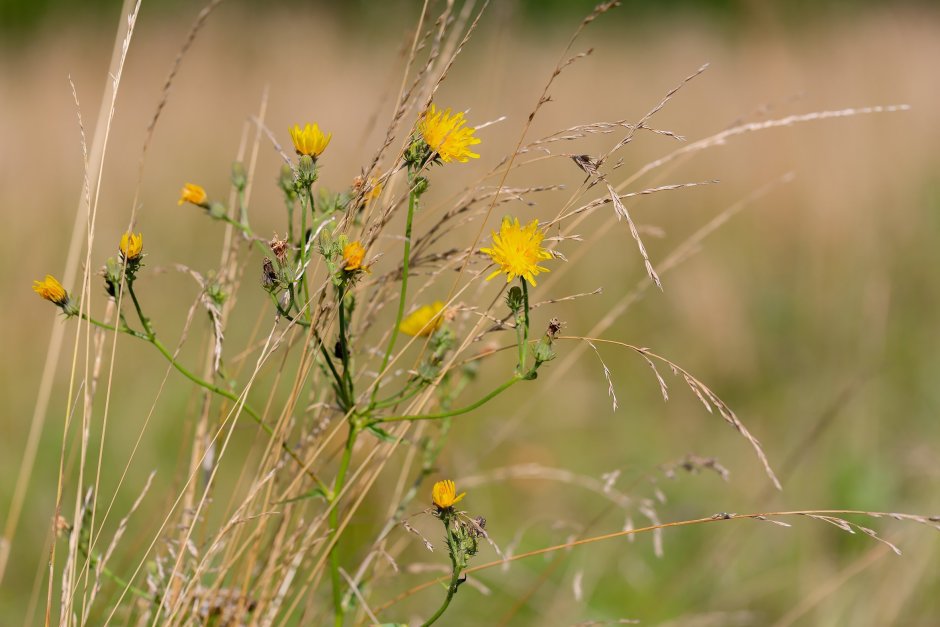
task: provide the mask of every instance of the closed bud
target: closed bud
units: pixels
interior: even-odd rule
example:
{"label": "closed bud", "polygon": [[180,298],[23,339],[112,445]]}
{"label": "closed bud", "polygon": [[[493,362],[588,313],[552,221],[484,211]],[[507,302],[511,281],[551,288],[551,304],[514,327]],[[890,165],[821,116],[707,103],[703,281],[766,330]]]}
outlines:
{"label": "closed bud", "polygon": [[234,187],[240,191],[244,191],[247,185],[247,176],[243,162],[237,161],[232,164],[231,180]]}
{"label": "closed bud", "polygon": [[210,216],[215,219],[222,219],[226,216],[227,212],[225,206],[219,202],[215,201],[210,204],[208,211]]}
{"label": "closed bud", "polygon": [[278,185],[287,197],[292,200],[297,197],[297,193],[295,189],[295,179],[293,170],[288,164],[283,164],[280,170],[278,181]]}
{"label": "closed bud", "polygon": [[297,185],[303,190],[308,188],[317,180],[317,171],[315,159],[309,155],[302,155],[299,160],[298,168]]}
{"label": "closed bud", "polygon": [[507,294],[506,299],[507,305],[512,312],[516,313],[522,309],[524,301],[522,290],[519,286],[513,286]]}
{"label": "closed bud", "polygon": [[415,178],[413,185],[413,191],[415,195],[419,197],[424,194],[428,190],[429,182],[427,178],[422,176],[419,176]]}

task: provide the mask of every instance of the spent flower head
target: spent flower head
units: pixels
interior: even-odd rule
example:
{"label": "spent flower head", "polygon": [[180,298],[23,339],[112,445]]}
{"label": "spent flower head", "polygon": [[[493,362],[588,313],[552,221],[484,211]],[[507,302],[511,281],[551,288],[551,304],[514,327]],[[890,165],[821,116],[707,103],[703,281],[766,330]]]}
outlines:
{"label": "spent flower head", "polygon": [[131,232],[125,232],[122,236],[120,242],[119,249],[124,259],[128,262],[137,261],[141,257],[142,251],[142,233],[134,234]]}
{"label": "spent flower head", "polygon": [[441,315],[444,305],[442,301],[434,301],[433,303],[422,306],[402,320],[399,326],[399,330],[404,333],[411,336],[429,336],[433,333],[440,327],[444,320],[443,314]]}
{"label": "spent flower head", "polygon": [[287,254],[289,250],[289,243],[286,239],[282,239],[278,237],[277,233],[275,233],[273,238],[268,243],[268,245],[275,256],[280,263],[285,263],[287,259]]}
{"label": "spent flower head", "polygon": [[322,154],[329,144],[333,133],[324,134],[316,123],[312,124],[306,124],[302,130],[299,125],[294,125],[290,130],[290,134],[297,154],[309,156],[315,159]]}
{"label": "spent flower head", "polygon": [[479,158],[479,155],[470,150],[470,146],[479,144],[481,140],[474,136],[475,128],[468,128],[462,112],[452,114],[450,108],[440,111],[433,103],[422,117],[418,124],[418,131],[426,144],[444,163],[453,161],[466,162],[471,158]]}
{"label": "spent flower head", "polygon": [[538,220],[534,220],[523,228],[518,219],[507,217],[503,218],[499,232],[492,233],[493,246],[489,248],[484,248],[480,251],[487,254],[499,268],[486,278],[490,280],[501,273],[506,273],[508,283],[518,276],[523,277],[532,287],[536,285],[535,276],[541,272],[548,272],[549,270],[538,265],[541,260],[552,259],[552,254],[541,246],[545,233],[539,228]]}
{"label": "spent flower head", "polygon": [[466,493],[464,492],[457,495],[454,481],[450,480],[443,480],[435,483],[432,489],[432,503],[440,510],[446,510],[451,508],[457,503],[462,500]]}

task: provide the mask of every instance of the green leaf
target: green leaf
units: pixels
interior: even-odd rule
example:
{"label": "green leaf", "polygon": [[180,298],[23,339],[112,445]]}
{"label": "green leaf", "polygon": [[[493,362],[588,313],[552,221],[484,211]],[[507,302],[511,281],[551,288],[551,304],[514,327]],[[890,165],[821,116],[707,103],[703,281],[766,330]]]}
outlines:
{"label": "green leaf", "polygon": [[395,442],[399,439],[381,428],[374,424],[368,424],[365,429],[370,432],[378,438],[383,441],[388,442]]}
{"label": "green leaf", "polygon": [[274,503],[277,504],[284,504],[291,503],[313,498],[322,498],[326,501],[326,494],[320,487],[316,487],[308,492],[293,498],[287,499],[280,501]]}

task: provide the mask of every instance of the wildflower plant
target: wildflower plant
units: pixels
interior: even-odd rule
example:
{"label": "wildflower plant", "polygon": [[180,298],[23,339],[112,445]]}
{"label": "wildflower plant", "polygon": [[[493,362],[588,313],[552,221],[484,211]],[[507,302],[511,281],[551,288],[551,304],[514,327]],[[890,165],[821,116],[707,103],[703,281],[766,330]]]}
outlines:
{"label": "wildflower plant", "polygon": [[[87,571],[112,580],[121,589],[116,608],[127,594],[135,595],[149,624],[202,624],[224,615],[231,624],[296,618],[309,624],[353,624],[384,610],[368,600],[384,573],[378,562],[388,536],[409,523],[407,512],[439,469],[457,465],[446,454],[451,421],[465,415],[485,416],[489,403],[520,383],[541,392],[539,374],[557,356],[561,341],[618,346],[640,356],[652,369],[665,398],[668,386],[657,368],[666,366],[751,446],[772,483],[780,485],[759,442],[710,388],[672,361],[648,349],[615,340],[561,335],[563,324],[556,317],[533,333],[533,311],[558,303],[542,273],[561,274],[562,249],[577,243],[573,227],[608,204],[629,226],[653,286],[660,283],[619,191],[607,178],[606,157],[573,159],[589,180],[565,204],[537,206],[538,217],[522,218],[523,201],[542,191],[560,191],[560,185],[504,190],[518,156],[537,149],[549,151],[558,134],[522,145],[492,170],[503,177],[496,191],[481,182],[471,186],[466,205],[442,208],[429,201],[440,177],[456,176],[465,164],[488,157],[487,144],[467,115],[433,101],[454,57],[437,66],[437,54],[467,35],[458,29],[447,33],[448,47],[437,40],[412,90],[403,92],[385,142],[352,182],[338,190],[326,189],[319,177],[334,138],[314,122],[282,127],[269,135],[295,148],[279,169],[266,174],[279,191],[284,218],[275,233],[256,233],[248,190],[254,171],[239,159],[231,163],[229,195],[186,182],[177,203],[203,208],[209,223],[227,231],[223,266],[206,272],[184,269],[199,284],[199,303],[209,320],[211,358],[200,372],[164,340],[147,309],[162,293],[137,279],[146,270],[143,233],[125,232],[117,244],[118,254],[103,262],[104,297],[116,313],[108,320],[75,305],[61,284],[50,275],[32,285],[38,295],[86,324],[151,345],[168,366],[202,391],[205,409],[198,423],[191,464],[179,501],[186,503],[164,545],[155,540],[146,565],[127,577],[106,568],[107,557],[86,527],[93,524],[97,496],[92,494],[76,519],[57,525],[70,539],[71,566],[82,553]],[[435,623],[448,610],[489,533],[484,519],[459,510],[465,496],[449,478],[432,484],[430,515],[440,523],[451,564],[443,584],[443,601],[423,624]],[[272,329],[261,350],[255,371],[243,379],[226,365],[237,360],[224,338],[242,275],[262,298]],[[207,509],[222,501],[215,479],[240,416],[255,423],[256,456],[239,461],[248,476],[223,527],[208,532]],[[347,530],[362,503],[398,448],[408,450],[385,525],[377,525],[376,540],[363,548]],[[263,403],[251,386],[277,351],[297,368],[289,394],[277,387]],[[455,232],[455,220],[470,216],[484,233],[507,196],[514,204],[490,234],[451,250],[438,245],[442,233]],[[494,386],[478,389],[481,363],[500,378]],[[495,348],[478,349],[490,333],[507,339]],[[159,255],[160,243],[148,234],[147,255]],[[583,195],[599,189],[602,195],[572,209]],[[452,8],[448,3],[438,23],[449,28]],[[210,405],[219,413],[215,434],[208,418]],[[500,365],[502,349],[512,352],[514,364]],[[209,536],[197,549],[196,525]],[[549,100],[543,93],[529,119]],[[585,25],[614,5],[603,4]],[[70,600],[65,600],[61,615],[71,616]],[[565,66],[552,72],[545,93]],[[357,142],[337,132],[335,142]],[[429,225],[415,229],[419,213]],[[440,278],[457,274],[451,286]],[[646,119],[628,132],[644,130]]]}

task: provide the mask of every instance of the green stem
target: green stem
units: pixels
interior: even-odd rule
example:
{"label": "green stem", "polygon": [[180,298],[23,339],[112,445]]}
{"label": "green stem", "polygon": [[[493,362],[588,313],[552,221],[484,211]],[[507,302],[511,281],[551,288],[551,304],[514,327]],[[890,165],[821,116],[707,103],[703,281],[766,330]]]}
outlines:
{"label": "green stem", "polygon": [[[118,586],[141,598],[153,601],[155,596],[140,588],[135,586],[112,571],[107,566],[101,565],[100,572],[113,581]],[[86,559],[89,559],[91,567],[97,569],[101,560],[100,556],[93,556],[89,553],[88,548],[85,542],[79,542],[79,548]]]}
{"label": "green stem", "polygon": [[[417,202],[417,196],[412,185],[409,197],[409,203],[406,221],[404,249],[402,267],[402,279],[399,302],[396,320],[391,330],[389,341],[379,372],[379,377],[383,376],[391,356],[399,331],[399,327],[403,318],[406,301],[407,289],[409,273],[413,218]],[[375,401],[378,391],[378,378],[374,385],[370,402],[370,408],[375,408]]]}
{"label": "green stem", "polygon": [[507,389],[519,381],[524,380],[522,376],[516,375],[477,401],[471,404],[455,410],[431,414],[407,415],[378,418],[371,421],[367,424],[374,424],[392,422],[440,419],[465,414],[481,406]]}
{"label": "green stem", "polygon": [[375,402],[371,408],[376,410],[400,404],[414,397],[424,389],[424,386],[419,386],[409,391],[411,384],[409,383],[403,390],[389,398],[384,400]]}
{"label": "green stem", "polygon": [[346,317],[345,297],[346,293],[344,287],[339,287],[338,292],[339,322],[340,328],[340,355],[343,366],[343,379],[346,399],[351,404],[355,396],[349,358],[350,354],[349,342]]}
{"label": "green stem", "polygon": [[[146,335],[130,330],[124,331],[145,340],[152,344],[178,372],[197,385],[229,400],[237,406],[241,404],[243,411],[251,417],[270,438],[276,437],[274,431],[251,406],[241,400],[239,396],[229,391],[199,377],[178,362],[173,355],[167,348],[156,336],[147,318],[143,315],[141,307],[133,288],[131,284],[128,284],[128,290],[142,324],[146,331]],[[305,465],[303,461],[286,442],[280,441],[281,448],[287,454],[303,469]],[[306,474],[325,491],[326,487],[313,472],[307,469]],[[111,329],[108,325],[94,322],[98,326]]]}
{"label": "green stem", "polygon": [[[304,305],[310,303],[309,286],[306,277],[307,256],[308,252],[307,246],[308,242],[307,228],[306,227],[308,209],[311,215],[315,215],[315,207],[312,192],[312,185],[307,187],[305,195],[307,202],[302,202],[301,237],[302,243],[300,252],[301,258],[301,281],[304,298]],[[308,306],[305,310],[305,318],[310,321],[312,314]]]}
{"label": "green stem", "polygon": [[[271,293],[270,295],[277,311],[279,315],[289,320],[293,323],[303,327],[309,327],[311,324],[294,315],[290,311],[291,305],[286,310],[282,308],[275,294]],[[292,287],[288,287],[290,293],[291,303],[293,303],[293,296]]]}
{"label": "green stem", "polygon": [[523,277],[519,277],[522,285],[524,307],[523,326],[520,359],[520,373],[526,372],[526,364],[528,352],[528,336],[530,323],[529,322],[529,303],[527,283]]}
{"label": "green stem", "polygon": [[[249,405],[241,400],[239,396],[200,378],[180,364],[163,344],[155,336],[148,339],[171,364],[175,369],[196,384],[233,402],[237,407],[240,403],[244,412],[250,416],[269,437],[274,438],[275,434],[274,429],[264,421],[262,417]],[[285,441],[280,442],[282,450],[298,464],[301,468],[305,468],[305,463]],[[313,472],[307,469],[306,474],[324,491],[326,487]]]}
{"label": "green stem", "polygon": [[124,324],[121,328],[101,322],[82,313],[80,318],[96,326],[108,331],[122,332],[140,339],[148,340],[148,336],[145,334],[130,328],[124,321],[122,315],[121,317]]}
{"label": "green stem", "polygon": [[337,384],[338,399],[344,412],[348,410],[351,405],[351,401],[346,395],[343,379],[334,364],[328,350],[325,346],[317,333],[315,331],[315,339],[318,343],[322,354]]}
{"label": "green stem", "polygon": [[334,609],[334,624],[339,627],[343,624],[344,616],[342,583],[336,539],[338,534],[339,513],[337,503],[344,487],[346,476],[350,463],[353,449],[359,430],[355,425],[351,423],[344,451],[329,500],[330,510],[329,518],[331,551],[330,549],[329,561]]}
{"label": "green stem", "polygon": [[457,565],[456,560],[452,553],[451,557],[452,565],[452,576],[448,588],[447,594],[443,603],[439,609],[427,621],[422,624],[422,627],[427,627],[431,625],[439,619],[447,609],[456,591],[461,570]]}
{"label": "green stem", "polygon": [[133,285],[133,281],[127,281],[126,285],[129,295],[130,295],[139,319],[149,340],[154,339],[155,335],[150,324],[148,319],[143,314],[141,306],[135,292]]}

